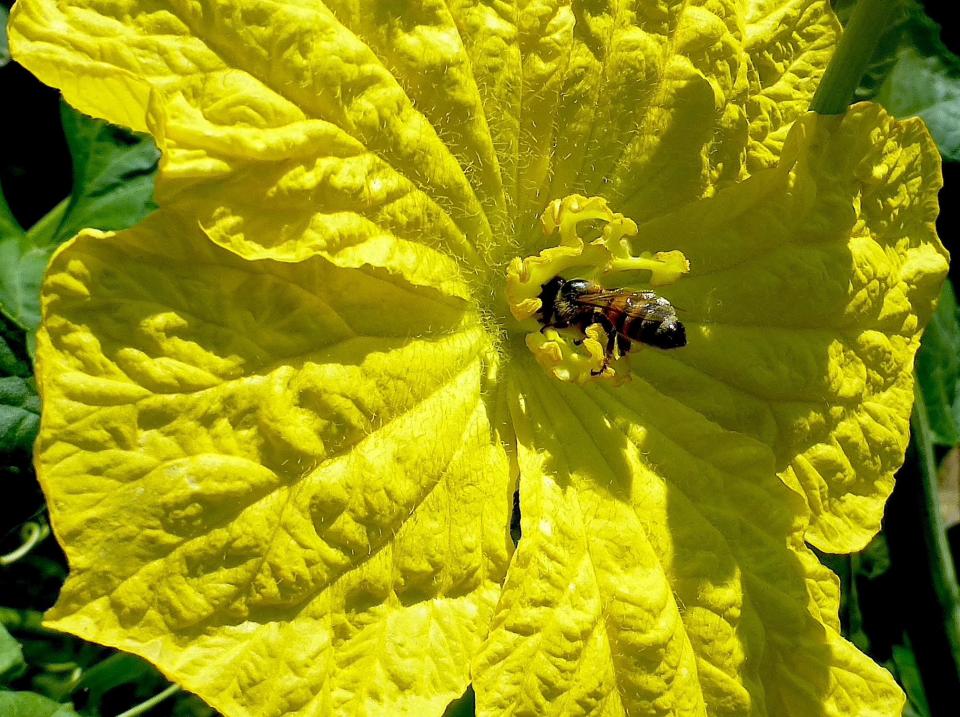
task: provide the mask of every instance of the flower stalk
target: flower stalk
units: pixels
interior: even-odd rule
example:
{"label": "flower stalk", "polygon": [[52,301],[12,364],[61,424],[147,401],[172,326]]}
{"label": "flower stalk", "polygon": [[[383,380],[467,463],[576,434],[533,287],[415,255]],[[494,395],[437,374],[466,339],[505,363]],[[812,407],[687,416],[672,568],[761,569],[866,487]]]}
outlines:
{"label": "flower stalk", "polygon": [[888,25],[896,10],[896,0],[859,0],[844,30],[836,51],[827,67],[809,108],[820,115],[843,114],[849,105],[852,97],[873,56],[883,31]]}
{"label": "flower stalk", "polygon": [[172,685],[161,692],[123,712],[117,717],[137,717],[145,713],[164,700],[180,691],[181,688],[177,685]]}
{"label": "flower stalk", "polygon": [[944,640],[953,659],[951,664],[942,666],[945,679],[956,687],[960,682],[960,590],[940,510],[937,465],[931,437],[932,431],[923,394],[918,390],[916,394],[911,426],[911,436],[921,479],[922,502],[920,506],[921,518],[916,524],[923,532],[929,580],[943,618]]}

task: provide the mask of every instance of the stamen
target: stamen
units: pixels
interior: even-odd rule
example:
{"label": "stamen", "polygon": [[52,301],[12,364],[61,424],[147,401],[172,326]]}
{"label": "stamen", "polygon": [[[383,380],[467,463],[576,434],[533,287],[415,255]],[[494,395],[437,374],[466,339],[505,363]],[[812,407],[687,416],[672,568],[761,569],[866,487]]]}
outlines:
{"label": "stamen", "polygon": [[[541,315],[543,286],[558,276],[568,280],[583,279],[608,287],[623,287],[625,283],[655,287],[673,283],[689,270],[689,263],[681,251],[651,252],[635,250],[638,228],[634,221],[610,209],[604,198],[572,195],[550,202],[540,220],[546,236],[557,236],[557,245],[545,248],[535,256],[512,259],[507,270],[506,294],[512,316],[530,329],[524,341],[540,364],[557,379],[582,383],[593,380],[609,380],[621,382],[630,378],[625,358],[618,349],[608,356],[606,348],[611,343],[603,327],[595,322],[581,331],[575,327],[559,329],[549,325],[549,317]],[[588,231],[599,236],[588,242],[580,236]],[[630,271],[629,278],[621,275]]]}

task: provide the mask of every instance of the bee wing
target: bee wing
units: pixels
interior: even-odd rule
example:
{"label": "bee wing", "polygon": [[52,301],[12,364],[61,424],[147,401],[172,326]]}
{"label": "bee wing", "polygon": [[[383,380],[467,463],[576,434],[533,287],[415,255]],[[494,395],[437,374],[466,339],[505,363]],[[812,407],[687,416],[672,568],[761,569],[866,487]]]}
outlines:
{"label": "bee wing", "polygon": [[618,303],[617,308],[632,318],[645,319],[665,317],[670,315],[669,303],[666,307],[658,302],[660,298],[655,292],[637,291],[626,291],[622,290],[607,290],[588,294],[578,297],[578,303],[602,309],[609,307],[614,300],[623,298],[625,294],[634,300],[632,301],[625,301]]}
{"label": "bee wing", "polygon": [[644,291],[634,291],[622,289],[606,289],[600,291],[582,294],[577,297],[577,302],[595,306],[606,306],[615,299],[627,296],[634,296],[646,301],[654,301],[657,297],[656,293]]}

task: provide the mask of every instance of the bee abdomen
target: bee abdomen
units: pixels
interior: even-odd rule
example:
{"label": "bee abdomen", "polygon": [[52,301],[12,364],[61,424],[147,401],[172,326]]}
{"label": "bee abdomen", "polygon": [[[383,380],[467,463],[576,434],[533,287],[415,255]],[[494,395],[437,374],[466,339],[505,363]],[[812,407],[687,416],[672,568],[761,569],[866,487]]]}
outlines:
{"label": "bee abdomen", "polygon": [[621,331],[629,339],[662,349],[678,348],[686,345],[686,337],[685,328],[682,323],[673,318],[667,321],[649,320],[631,317]]}

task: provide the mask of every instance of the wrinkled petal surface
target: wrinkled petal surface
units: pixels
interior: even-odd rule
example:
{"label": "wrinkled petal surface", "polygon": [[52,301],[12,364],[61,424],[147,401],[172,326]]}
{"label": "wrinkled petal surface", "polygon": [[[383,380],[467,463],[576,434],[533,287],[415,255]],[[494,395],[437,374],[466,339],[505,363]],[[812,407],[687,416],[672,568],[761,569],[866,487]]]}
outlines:
{"label": "wrinkled petal surface", "polygon": [[899,714],[904,699],[891,676],[838,635],[838,625],[821,622],[807,582],[823,580],[814,557],[803,544],[798,496],[775,478],[771,449],[753,438],[729,432],[640,379],[619,387],[558,385],[530,359],[518,378],[526,389],[514,409],[521,480],[522,535],[488,639],[474,666],[479,715],[714,715],[843,716],[853,714]]}
{"label": "wrinkled petal surface", "polygon": [[628,384],[573,386],[553,380],[529,358],[519,365],[513,417],[517,433],[523,534],[487,641],[474,666],[480,714],[568,714],[797,715],[900,714],[903,698],[892,678],[839,636],[837,586],[804,544],[804,538],[830,551],[855,550],[874,534],[904,450],[913,395],[912,361],[948,264],[934,231],[939,171],[936,150],[920,122],[898,123],[874,105],[859,105],[842,117],[805,116],[793,126],[779,165],[636,229],[652,251],[674,247],[690,260],[690,273],[660,291],[683,309],[689,344],[672,352],[640,348],[631,356],[633,380]]}
{"label": "wrinkled petal surface", "polygon": [[[19,0],[9,36],[16,58],[83,111],[154,134],[164,153],[157,193],[163,210],[142,227],[116,236],[83,235],[56,255],[45,288],[38,372],[45,405],[37,464],[72,571],[51,625],[141,654],[228,715],[436,714],[473,679],[480,711],[488,714],[897,715],[903,698],[888,675],[839,637],[837,585],[803,543],[838,552],[859,547],[874,533],[907,437],[913,353],[945,272],[946,257],[933,232],[940,165],[922,126],[860,106],[844,118],[802,117],[834,46],[838,26],[826,0],[639,0],[635,2],[468,2]],[[536,319],[509,314],[504,289],[508,263],[553,246],[539,224],[547,205],[567,195],[598,196],[636,225],[637,256],[686,257],[663,293],[680,311],[690,342],[678,351],[634,350],[631,382],[619,386],[561,385],[535,364],[523,336],[539,331]],[[518,472],[524,537],[508,571],[510,498]]]}
{"label": "wrinkled petal surface", "polygon": [[883,505],[893,486],[893,473],[903,461],[913,397],[912,361],[947,269],[947,255],[935,234],[936,195],[941,183],[938,151],[920,121],[897,122],[875,105],[864,104],[842,117],[807,116],[795,124],[779,165],[683,210],[638,227],[654,248],[681,249],[690,261],[691,273],[662,292],[682,309],[690,344],[679,352],[641,351],[634,364],[634,372],[728,429],[754,436],[773,447],[780,476],[805,495],[813,517],[806,539],[828,553],[860,550],[879,529]]}
{"label": "wrinkled petal surface", "polygon": [[246,255],[296,258],[390,235],[444,245],[462,259],[496,256],[508,247],[502,232],[537,235],[536,217],[552,198],[576,192],[609,196],[621,212],[639,219],[671,209],[755,168],[773,164],[788,126],[806,107],[832,51],[838,26],[826,0],[713,0],[576,3],[554,0],[530,3],[396,2],[217,0],[142,3],[131,0],[26,0],[17,4],[11,29],[12,46],[20,61],[84,112],[155,134],[165,151],[164,176],[178,180],[160,201],[181,197],[216,240]]}
{"label": "wrinkled petal surface", "polygon": [[506,460],[482,394],[481,358],[488,346],[485,333],[461,300],[395,283],[386,272],[340,269],[319,258],[296,264],[245,261],[205,240],[198,230],[161,213],[141,227],[115,236],[87,233],[54,258],[45,285],[46,322],[39,338],[44,413],[38,466],[57,533],[65,546],[72,572],[49,619],[50,626],[143,655],[226,714],[280,715],[354,712],[437,713],[468,684],[468,663],[486,629],[508,561],[510,492]]}

